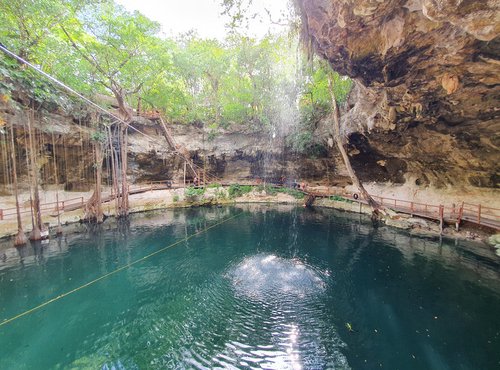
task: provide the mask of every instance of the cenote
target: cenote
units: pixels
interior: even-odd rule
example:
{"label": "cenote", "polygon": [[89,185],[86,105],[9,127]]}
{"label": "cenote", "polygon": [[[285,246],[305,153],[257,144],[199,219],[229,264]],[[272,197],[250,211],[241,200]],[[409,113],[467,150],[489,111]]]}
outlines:
{"label": "cenote", "polygon": [[[243,206],[173,210],[132,216],[128,222],[95,226],[78,226],[79,230],[44,244],[27,245],[24,249],[5,248],[0,273],[0,364],[0,369],[122,369],[209,368],[320,369],[495,369],[500,366],[500,290],[498,264],[470,252],[475,247],[454,241],[423,239],[386,227],[375,228],[363,218],[326,209],[306,209],[287,206]],[[5,321],[67,292],[71,293],[9,322]]]}

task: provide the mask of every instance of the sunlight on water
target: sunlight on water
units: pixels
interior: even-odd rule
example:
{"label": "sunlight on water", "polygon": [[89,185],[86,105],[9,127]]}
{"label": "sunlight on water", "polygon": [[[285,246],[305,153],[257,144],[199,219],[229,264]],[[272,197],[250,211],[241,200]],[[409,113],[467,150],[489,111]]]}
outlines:
{"label": "sunlight on water", "polygon": [[[266,349],[253,350],[246,359],[259,363],[259,367],[270,369],[294,369],[324,368],[349,369],[346,357],[338,350],[346,346],[332,328],[327,328],[316,313],[322,309],[321,301],[325,292],[330,273],[317,271],[297,258],[283,258],[273,254],[261,254],[245,257],[241,262],[230,268],[225,277],[230,280],[235,296],[255,303],[258,308],[255,313],[260,312],[264,306],[270,308],[272,313],[268,324],[274,345]],[[329,331],[334,343],[329,349],[334,351],[330,362],[325,362],[327,350],[322,344],[320,331],[325,329]],[[242,363],[245,367],[251,363]]]}
{"label": "sunlight on water", "polygon": [[299,298],[322,293],[325,287],[324,277],[297,259],[286,259],[270,254],[262,254],[246,258],[227,274],[231,280],[236,293],[258,301],[269,300],[279,300],[285,297]]}

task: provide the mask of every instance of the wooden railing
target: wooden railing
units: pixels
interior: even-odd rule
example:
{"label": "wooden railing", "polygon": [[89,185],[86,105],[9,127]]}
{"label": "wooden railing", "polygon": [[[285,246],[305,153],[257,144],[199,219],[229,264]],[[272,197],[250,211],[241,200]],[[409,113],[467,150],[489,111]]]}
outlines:
{"label": "wooden railing", "polygon": [[[465,203],[458,205],[453,204],[450,206],[430,204],[372,195],[372,198],[381,205],[399,212],[422,217],[448,223],[452,223],[458,225],[463,221],[474,223],[474,224],[481,225],[500,230],[500,209],[491,207],[486,207],[480,204],[476,205]],[[319,192],[304,190],[304,193],[318,197],[342,196],[344,198],[360,203],[367,204],[366,200],[354,196],[354,194],[347,195],[339,192]]]}
{"label": "wooden railing", "polygon": [[[40,211],[43,213],[53,212],[58,210],[63,211],[69,209],[77,209],[83,207],[86,201],[85,201],[84,197],[75,198],[56,202],[40,203]],[[16,210],[16,206],[11,208],[0,209],[0,221],[11,218],[15,218],[17,213]],[[21,215],[28,214],[32,212],[31,202],[27,202],[20,206],[20,211]]]}
{"label": "wooden railing", "polygon": [[[491,207],[486,207],[480,204],[476,205],[467,203],[463,203],[459,205],[453,204],[450,206],[429,204],[391,198],[376,196],[372,196],[374,200],[386,207],[396,211],[419,216],[436,220],[443,222],[452,223],[459,225],[463,221],[470,222],[479,225],[481,225],[500,230],[500,209]],[[365,200],[357,199],[347,196],[350,200],[361,202],[366,204]]]}
{"label": "wooden railing", "polygon": [[[463,221],[485,226],[500,230],[500,209],[467,203],[463,203],[458,206],[454,204],[450,206],[430,204],[393,198],[378,196],[372,196],[375,201],[384,206],[400,212],[436,220],[443,222],[459,224]],[[81,208],[86,204],[87,200],[82,197],[78,197],[57,202],[40,203],[40,208],[42,213],[53,213],[74,210]],[[184,184],[176,184],[169,180],[161,180],[141,184],[129,185],[129,193],[133,194],[162,189],[172,189],[195,185],[192,181],[188,181]],[[323,197],[340,196],[353,201],[366,204],[365,200],[349,195],[343,194],[336,192],[319,192],[302,190],[305,194],[317,197]],[[8,219],[12,219],[16,217],[16,207],[0,209],[0,221]],[[25,202],[20,209],[21,215],[31,214],[31,206],[30,202]],[[107,195],[103,194],[103,201],[105,202],[113,200],[117,197],[112,192]],[[248,185],[258,185],[262,182],[252,181],[244,181]],[[230,183],[221,183],[227,187]],[[277,184],[272,186],[284,186]]]}

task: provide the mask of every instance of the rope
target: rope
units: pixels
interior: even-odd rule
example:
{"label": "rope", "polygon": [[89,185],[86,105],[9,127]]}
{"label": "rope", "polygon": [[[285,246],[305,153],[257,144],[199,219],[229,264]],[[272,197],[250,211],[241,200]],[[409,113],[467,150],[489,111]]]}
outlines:
{"label": "rope", "polygon": [[57,296],[43,303],[8,319],[4,319],[0,324],[1,327],[18,319],[34,312],[46,306],[63,298],[79,291],[109,277],[151,257],[163,252],[180,244],[188,240],[222,224],[241,215],[243,211],[221,221],[202,230],[188,236],[156,251],[149,254],[130,263],[116,269],[110,272],[80,286]]}

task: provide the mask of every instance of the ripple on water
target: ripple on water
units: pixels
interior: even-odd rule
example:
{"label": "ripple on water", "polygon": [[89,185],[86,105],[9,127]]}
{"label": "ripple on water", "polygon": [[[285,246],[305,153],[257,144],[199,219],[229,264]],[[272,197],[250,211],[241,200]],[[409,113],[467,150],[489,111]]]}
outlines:
{"label": "ripple on water", "polygon": [[229,270],[227,276],[231,281],[236,294],[261,302],[272,302],[277,300],[311,298],[323,292],[325,288],[324,276],[297,259],[285,259],[274,255],[266,254],[261,254],[245,258],[242,262]]}
{"label": "ripple on water", "polygon": [[[222,356],[215,356],[222,364],[225,358],[239,359],[237,366],[257,368],[278,369],[327,368],[348,369],[347,361],[341,350],[345,345],[333,328],[321,319],[324,308],[322,299],[326,290],[326,283],[330,275],[314,268],[297,259],[287,259],[271,254],[260,254],[247,257],[229,269],[225,276],[230,282],[236,301],[237,312],[234,318],[240,330],[239,338],[252,337],[260,342],[245,346],[235,340],[227,344]],[[260,334],[257,338],[252,334],[256,331]]]}

